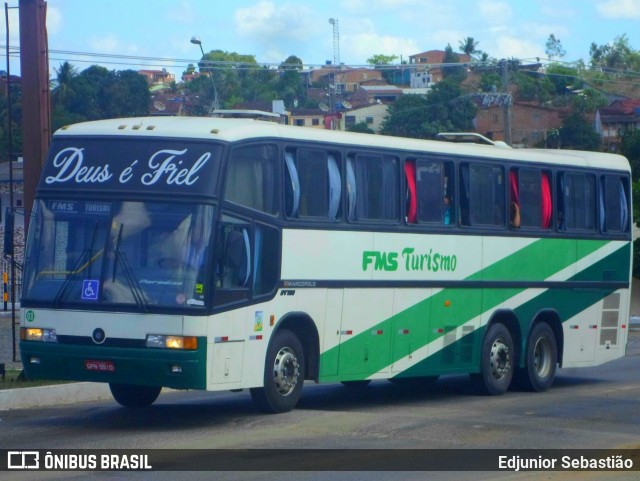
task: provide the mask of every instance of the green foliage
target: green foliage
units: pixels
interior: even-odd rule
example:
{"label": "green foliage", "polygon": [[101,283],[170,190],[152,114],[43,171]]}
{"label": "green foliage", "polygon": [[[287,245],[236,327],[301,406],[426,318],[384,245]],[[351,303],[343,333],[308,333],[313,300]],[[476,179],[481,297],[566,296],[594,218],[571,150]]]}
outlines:
{"label": "green foliage", "polygon": [[[465,65],[461,65],[459,66],[442,66],[443,77],[450,80],[455,82],[460,83],[465,79],[467,75]],[[450,44],[445,47],[445,53],[443,59],[443,63],[447,64],[456,63],[460,63],[460,56],[454,52]]]}
{"label": "green foliage", "polygon": [[[22,102],[21,89],[12,88],[11,93],[11,134],[12,151],[15,159],[16,154],[22,152],[22,130],[21,125],[22,119],[21,100]],[[2,89],[0,92],[0,161],[9,161],[9,119],[8,100],[6,90]]]}
{"label": "green foliage", "polygon": [[556,38],[552,32],[548,38],[546,42],[546,48],[545,52],[549,58],[553,59],[554,58],[561,58],[565,56],[566,52],[561,43],[560,39]]}
{"label": "green foliage", "polygon": [[56,86],[52,92],[52,126],[54,130],[70,123],[108,118],[140,116],[148,113],[150,97],[146,79],[134,70],[110,71],[103,67],[94,65],[79,73],[66,61],[57,71]]}
{"label": "green foliage", "polygon": [[388,115],[383,122],[381,134],[418,138],[433,138],[437,133],[447,131],[467,131],[472,129],[476,110],[476,106],[468,99],[463,97],[460,85],[450,80],[444,80],[434,86],[427,96],[413,95],[403,95],[388,109]]}
{"label": "green foliage", "polygon": [[392,55],[376,54],[365,61],[369,64],[374,66],[383,65],[388,65],[393,63],[399,57],[396,55]]}
{"label": "green foliage", "polygon": [[560,132],[560,136],[561,144],[563,149],[600,151],[601,141],[600,137],[593,127],[590,121],[580,112],[574,112],[566,118]]}
{"label": "green foliage", "polygon": [[[633,131],[626,131],[622,136],[620,147],[620,153],[626,157],[630,162],[632,173],[632,178],[636,180],[636,182],[640,183],[640,130],[635,130]],[[640,203],[634,202],[634,205],[638,205],[640,208]],[[640,216],[636,216],[635,219],[640,219]],[[637,187],[640,187],[639,183]]]}
{"label": "green foliage", "polygon": [[637,239],[633,241],[633,247],[632,271],[633,278],[640,278],[640,238]]}
{"label": "green foliage", "polygon": [[535,101],[542,103],[549,101],[552,98],[555,91],[555,87],[548,76],[528,72],[516,71],[512,77],[512,82],[518,87],[517,96],[519,100],[530,101]]}
{"label": "green foliage", "polygon": [[595,42],[591,44],[590,49],[591,67],[595,69],[607,68],[619,70],[624,70],[637,71],[640,67],[640,52],[634,50],[629,43],[628,37],[624,34],[615,39],[613,43],[598,46]]}
{"label": "green foliage", "polygon": [[292,55],[287,58],[280,66],[282,72],[275,85],[274,98],[278,98],[284,100],[286,108],[292,109],[297,105],[302,105],[306,100],[306,89],[300,72],[304,66],[302,60],[297,57]]}
{"label": "green foliage", "polygon": [[474,37],[466,37],[459,42],[459,49],[461,52],[471,56],[479,52],[477,48],[479,42],[475,41]]}
{"label": "green foliage", "polygon": [[573,110],[582,114],[593,114],[600,108],[608,104],[607,98],[599,91],[592,89],[584,89],[581,93],[572,97],[572,104]]}
{"label": "green foliage", "polygon": [[347,131],[352,132],[364,133],[371,134],[375,134],[374,130],[371,129],[366,122],[362,121],[362,122],[357,123],[350,127],[346,129]]}
{"label": "green foliage", "polygon": [[575,90],[583,88],[583,82],[579,77],[578,69],[559,64],[552,64],[547,66],[546,73],[549,79],[555,87],[555,91],[556,95],[566,95],[568,92],[568,86]]}
{"label": "green foliage", "polygon": [[483,92],[490,92],[496,90],[500,90],[502,83],[501,77],[495,72],[486,72],[481,75],[480,86]]}
{"label": "green foliage", "polygon": [[[640,169],[640,131],[636,131],[634,137],[633,153],[631,150],[625,151],[624,148],[624,140],[623,142],[622,153],[627,156],[631,164],[632,170],[632,178],[639,179],[632,182],[632,191],[633,217],[636,221],[636,226],[640,227],[640,180],[637,176]],[[640,278],[640,237],[633,242],[632,275],[636,278]]]}

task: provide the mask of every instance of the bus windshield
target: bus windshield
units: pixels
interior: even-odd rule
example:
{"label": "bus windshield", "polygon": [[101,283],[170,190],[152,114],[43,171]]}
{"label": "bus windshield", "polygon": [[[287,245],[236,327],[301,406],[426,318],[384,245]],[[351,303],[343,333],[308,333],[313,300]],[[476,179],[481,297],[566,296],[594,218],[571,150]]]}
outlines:
{"label": "bus windshield", "polygon": [[75,306],[84,305],[117,306],[143,311],[161,308],[203,309],[205,305],[204,279],[213,221],[213,206],[162,202],[47,200],[35,201],[30,232],[30,254],[25,260],[25,282],[22,301],[57,306]]}

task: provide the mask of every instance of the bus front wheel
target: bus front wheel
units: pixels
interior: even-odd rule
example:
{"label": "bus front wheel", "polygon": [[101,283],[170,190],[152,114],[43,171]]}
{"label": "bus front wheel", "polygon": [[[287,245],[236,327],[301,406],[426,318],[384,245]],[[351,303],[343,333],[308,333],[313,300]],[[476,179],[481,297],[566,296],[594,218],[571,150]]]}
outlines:
{"label": "bus front wheel", "polygon": [[162,388],[160,387],[133,385],[110,383],[109,385],[113,398],[121,405],[127,407],[146,407],[152,404],[157,398]]}
{"label": "bus front wheel", "polygon": [[287,412],[293,409],[300,399],[305,375],[304,368],[304,355],[301,343],[295,334],[287,329],[283,329],[275,334],[267,351],[264,376],[264,387],[250,389],[252,399],[258,408],[263,411],[273,413]]}
{"label": "bus front wheel", "polygon": [[481,355],[480,368],[480,373],[475,373],[470,376],[473,384],[476,391],[482,394],[495,395],[500,395],[507,391],[514,375],[514,346],[510,332],[504,324],[496,323],[489,328],[484,339]]}
{"label": "bus front wheel", "polygon": [[525,361],[525,367],[516,371],[516,380],[518,385],[522,388],[531,391],[538,392],[542,392],[550,388],[554,380],[556,371],[557,361],[557,345],[555,335],[551,327],[547,323],[543,322],[536,325],[532,330],[528,338]]}

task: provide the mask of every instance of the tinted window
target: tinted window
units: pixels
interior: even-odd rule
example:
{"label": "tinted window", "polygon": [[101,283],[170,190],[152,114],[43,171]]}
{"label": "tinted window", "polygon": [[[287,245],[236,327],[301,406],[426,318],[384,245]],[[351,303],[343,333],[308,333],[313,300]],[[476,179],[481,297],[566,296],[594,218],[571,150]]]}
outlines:
{"label": "tinted window", "polygon": [[559,227],[568,230],[595,230],[595,179],[593,175],[581,173],[571,173],[562,173],[559,178],[559,188],[562,199],[559,209]]}
{"label": "tinted window", "polygon": [[626,182],[624,178],[616,175],[604,175],[601,180],[600,203],[600,224],[603,232],[614,233],[618,233],[627,232],[628,228],[629,218],[628,196],[625,188]]}
{"label": "tinted window", "polygon": [[358,154],[348,160],[347,173],[347,186],[350,198],[349,202],[354,206],[350,211],[350,220],[397,220],[398,212],[398,161],[397,157]]}
{"label": "tinted window", "polygon": [[502,167],[488,164],[462,164],[461,169],[462,183],[461,202],[461,222],[466,225],[504,225],[505,209],[504,173]]}
{"label": "tinted window", "polygon": [[269,145],[258,145],[234,149],[231,154],[229,162],[225,191],[225,199],[238,204],[272,214],[278,214],[278,195],[276,170],[277,150],[275,146]]}
{"label": "tinted window", "polygon": [[410,161],[408,169],[405,165],[405,172],[408,176],[412,175],[413,164],[415,164],[416,201],[417,221],[423,223],[434,223],[448,225],[454,222],[452,216],[453,210],[453,163],[423,159],[418,159],[414,161]]}
{"label": "tinted window", "polygon": [[320,150],[300,149],[295,151],[290,150],[285,153],[286,172],[285,185],[285,212],[288,217],[307,217],[322,218],[334,220],[340,215],[341,193],[342,186],[340,165],[336,154]]}

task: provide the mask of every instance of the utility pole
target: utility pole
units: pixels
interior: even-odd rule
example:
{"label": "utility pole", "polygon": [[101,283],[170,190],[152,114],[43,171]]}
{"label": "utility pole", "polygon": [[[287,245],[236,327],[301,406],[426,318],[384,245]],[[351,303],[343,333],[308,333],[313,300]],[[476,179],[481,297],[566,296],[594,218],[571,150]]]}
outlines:
{"label": "utility pole", "polygon": [[22,121],[24,172],[24,214],[25,232],[27,232],[37,184],[49,146],[51,132],[50,121],[50,103],[47,36],[46,31],[46,2],[42,0],[19,0],[20,48],[20,59],[22,83]]}
{"label": "utility pole", "polygon": [[[504,130],[504,141],[510,146],[512,142],[511,113],[511,102],[508,101],[503,104]],[[508,95],[509,89],[509,62],[504,58],[501,62],[501,74],[503,91]]]}

